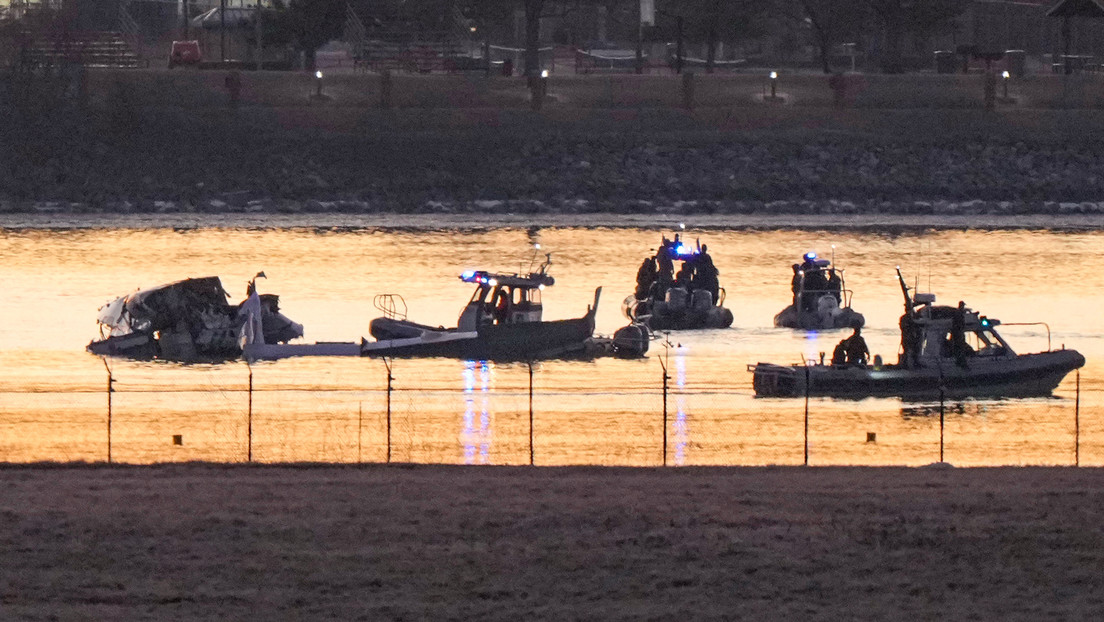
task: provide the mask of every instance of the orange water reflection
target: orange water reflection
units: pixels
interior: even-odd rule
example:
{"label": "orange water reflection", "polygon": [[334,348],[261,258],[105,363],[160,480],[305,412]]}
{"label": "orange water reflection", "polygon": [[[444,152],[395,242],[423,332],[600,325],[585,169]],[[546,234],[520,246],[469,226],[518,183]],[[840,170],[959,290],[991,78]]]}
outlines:
{"label": "orange water reflection", "polygon": [[[1104,421],[1101,416],[1104,340],[1101,233],[959,230],[900,234],[793,230],[687,230],[684,235],[708,243],[736,317],[732,330],[673,333],[669,363],[672,379],[665,428],[659,343],[644,361],[543,362],[534,369],[534,458],[537,464],[661,464],[666,430],[669,465],[801,463],[804,405],[798,400],[754,400],[745,364],[760,361],[791,362],[829,352],[842,335],[837,332],[803,333],[772,328],[772,316],[788,303],[790,266],[807,249],[835,255],[869,327],[864,333],[873,352],[895,361],[901,300],[893,269],[899,264],[910,280],[950,305],[962,299],[975,309],[1008,322],[1047,321],[1054,347],[1076,347],[1089,359],[1081,377],[1081,462],[1104,465]],[[597,330],[606,334],[623,325],[619,301],[631,291],[639,260],[659,243],[659,230],[592,228],[462,230],[220,229],[0,230],[7,285],[1,327],[0,460],[98,460],[106,458],[106,370],[82,348],[95,334],[95,309],[113,297],[140,287],[192,276],[218,274],[236,297],[259,269],[270,275],[260,289],[280,294],[285,313],[305,325],[308,340],[355,340],[366,334],[376,293],[403,294],[413,320],[451,326],[470,292],[455,276],[466,269],[528,270],[536,243],[552,253],[557,284],[544,295],[546,318],[578,317],[603,285]],[[523,365],[487,365],[446,360],[396,361],[391,426],[392,458],[399,461],[504,464],[529,463],[529,370]],[[387,458],[386,369],[375,360],[304,359],[254,365],[252,453],[257,460],[379,461]],[[243,460],[249,447],[246,365],[189,365],[111,361],[117,391],[113,396],[113,459],[126,461]],[[946,459],[956,464],[1064,464],[1073,461],[1074,375],[1050,399],[970,402],[947,408]],[[938,459],[938,406],[889,400],[837,401],[824,399],[810,404],[810,456],[813,464],[924,464]],[[1045,327],[1009,327],[1003,332],[1020,352],[1046,348]]]}

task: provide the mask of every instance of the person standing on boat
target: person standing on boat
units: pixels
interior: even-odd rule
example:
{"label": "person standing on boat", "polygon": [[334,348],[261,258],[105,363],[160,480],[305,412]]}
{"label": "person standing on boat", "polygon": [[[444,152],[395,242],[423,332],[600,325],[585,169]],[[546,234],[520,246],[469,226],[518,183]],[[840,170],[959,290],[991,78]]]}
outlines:
{"label": "person standing on boat", "polygon": [[715,266],[710,255],[707,252],[707,245],[702,245],[701,249],[696,262],[695,289],[702,289],[710,292],[714,304],[717,304],[719,293],[719,272]]}
{"label": "person standing on boat", "polygon": [[959,301],[958,306],[952,317],[951,326],[951,339],[952,351],[956,365],[964,369],[968,368],[966,357],[968,352],[968,346],[965,339],[965,329],[966,309],[964,301]]}
{"label": "person standing on boat", "polygon": [[637,287],[635,293],[636,300],[642,300],[646,299],[657,277],[657,271],[655,257],[649,257],[644,259],[638,271],[637,278]]}
{"label": "person standing on boat", "polygon": [[839,275],[836,271],[834,267],[829,269],[829,277],[827,281],[827,286],[829,290],[836,299],[838,305],[842,303],[842,281]]}
{"label": "person standing on boat", "polygon": [[910,313],[906,313],[901,316],[900,325],[902,348],[901,364],[906,368],[910,369],[919,367],[919,359],[922,337],[922,332],[919,325]]}
{"label": "person standing on boat", "polygon": [[654,298],[661,301],[670,287],[674,280],[674,270],[673,261],[671,256],[673,251],[669,245],[669,241],[664,238],[664,243],[660,248],[657,254],[656,258],[658,266],[658,272],[655,284]]}

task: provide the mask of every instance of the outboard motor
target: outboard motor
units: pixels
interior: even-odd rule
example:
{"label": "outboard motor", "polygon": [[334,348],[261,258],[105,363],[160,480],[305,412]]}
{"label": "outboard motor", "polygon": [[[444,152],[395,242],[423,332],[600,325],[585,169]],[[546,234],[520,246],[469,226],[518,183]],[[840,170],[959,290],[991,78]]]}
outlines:
{"label": "outboard motor", "polygon": [[647,327],[639,323],[632,323],[615,331],[613,338],[613,348],[616,355],[623,357],[641,357],[648,351],[651,335]]}
{"label": "outboard motor", "polygon": [[831,295],[820,296],[817,302],[817,314],[822,327],[835,327],[837,317],[841,312],[837,299]]}
{"label": "outboard motor", "polygon": [[670,288],[666,293],[667,310],[673,313],[680,313],[686,308],[688,295],[687,291],[682,288]]}
{"label": "outboard motor", "polygon": [[699,289],[700,290],[693,290],[691,301],[691,308],[696,311],[708,311],[713,305],[712,295],[711,291]]}

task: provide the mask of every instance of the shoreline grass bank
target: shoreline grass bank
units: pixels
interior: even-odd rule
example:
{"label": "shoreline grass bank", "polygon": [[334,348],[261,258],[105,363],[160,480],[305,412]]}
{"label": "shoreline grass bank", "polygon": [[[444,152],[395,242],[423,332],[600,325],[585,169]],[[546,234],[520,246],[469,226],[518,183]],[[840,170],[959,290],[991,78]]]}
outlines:
{"label": "shoreline grass bank", "polygon": [[891,617],[976,619],[1091,619],[1104,614],[1104,581],[1099,572],[1103,554],[1104,470],[1064,468],[673,468],[383,466],[345,467],[229,466],[189,464],[133,467],[4,466],[0,474],[4,486],[0,594],[6,614],[19,619],[359,619],[674,619],[886,619]]}

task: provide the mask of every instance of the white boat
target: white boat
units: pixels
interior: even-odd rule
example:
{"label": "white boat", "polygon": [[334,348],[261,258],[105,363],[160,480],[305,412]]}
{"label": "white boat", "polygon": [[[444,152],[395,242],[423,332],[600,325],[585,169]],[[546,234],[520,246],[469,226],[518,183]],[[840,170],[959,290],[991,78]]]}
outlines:
{"label": "white boat", "polygon": [[1083,366],[1086,360],[1076,350],[1058,349],[1028,354],[1017,354],[996,329],[1000,321],[977,313],[961,304],[957,307],[936,306],[934,294],[911,294],[898,269],[898,276],[905,298],[905,313],[901,318],[902,353],[898,364],[849,365],[818,362],[790,365],[760,363],[748,366],[756,395],[763,397],[827,396],[849,398],[884,396],[924,399],[975,397],[1025,397],[1049,395],[1068,373]]}
{"label": "white boat", "polygon": [[243,337],[243,354],[249,360],[269,360],[298,356],[448,357],[476,360],[524,361],[552,358],[589,357],[601,355],[642,356],[648,349],[650,335],[644,326],[630,325],[618,330],[612,338],[594,337],[595,317],[602,288],[596,289],[593,303],[580,318],[544,321],[541,294],[556,281],[547,272],[550,259],[538,271],[527,274],[508,274],[471,270],[460,275],[461,280],[475,285],[475,292],[461,311],[456,328],[430,326],[406,320],[406,303],[397,295],[383,294],[376,297],[376,306],[385,314],[370,323],[370,332],[375,341],[362,340],[358,343],[269,344],[262,337],[264,330],[257,304],[248,304],[251,330]]}

